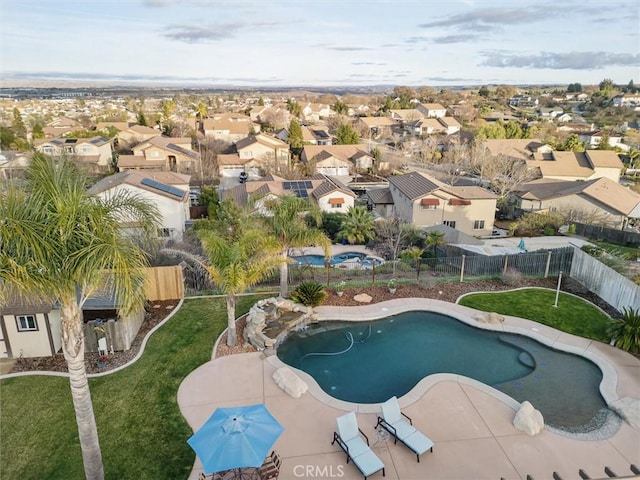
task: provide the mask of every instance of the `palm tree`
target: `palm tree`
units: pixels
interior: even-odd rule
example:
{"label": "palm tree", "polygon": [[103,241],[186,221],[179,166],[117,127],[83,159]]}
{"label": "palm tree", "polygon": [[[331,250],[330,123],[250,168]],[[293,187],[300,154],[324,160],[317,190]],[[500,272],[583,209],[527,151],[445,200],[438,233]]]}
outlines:
{"label": "palm tree", "polygon": [[286,196],[278,200],[267,202],[265,206],[266,210],[260,218],[273,237],[279,242],[282,261],[280,265],[280,290],[279,295],[284,298],[288,291],[288,258],[290,249],[304,247],[315,244],[323,247],[325,258],[330,255],[331,240],[321,230],[308,224],[305,220],[305,216],[314,220],[317,225],[321,223],[321,214],[316,206],[307,200],[294,196]]}
{"label": "palm tree", "polygon": [[640,310],[635,310],[631,308],[623,308],[623,316],[619,319],[613,319],[611,324],[608,329],[607,332],[615,342],[615,346],[630,353],[635,354],[640,353]]}
{"label": "palm tree", "polygon": [[415,263],[416,267],[416,280],[420,280],[419,279],[421,264],[421,259],[423,252],[424,254],[424,249],[420,248],[416,246],[412,246],[401,253],[401,257],[411,260]]}
{"label": "palm tree", "polygon": [[437,257],[437,247],[447,245],[444,237],[444,233],[436,230],[432,230],[428,232],[425,242],[425,246],[433,248],[433,253],[434,257]]}
{"label": "palm tree", "polygon": [[375,237],[374,230],[375,222],[372,213],[368,211],[365,207],[359,206],[354,206],[348,210],[346,217],[342,224],[341,230],[338,234],[338,239],[345,239],[352,244],[363,244]]}
{"label": "palm tree", "polygon": [[84,360],[85,348],[83,328],[82,306],[89,296],[106,292],[115,295],[123,315],[144,304],[143,286],[145,279],[144,267],[147,263],[147,256],[138,243],[138,239],[124,233],[118,222],[136,223],[142,236],[146,238],[156,231],[158,215],[156,208],[138,197],[122,192],[105,199],[90,196],[87,192],[85,180],[72,163],[64,159],[57,162],[41,154],[35,154],[28,171],[28,179],[23,190],[11,187],[0,197],[0,304],[15,292],[23,296],[40,296],[59,303],[62,317],[61,333],[63,354],[67,363],[86,479],[104,479],[104,472],[95,419]]}
{"label": "palm tree", "polygon": [[[235,347],[237,340],[235,307],[237,296],[266,278],[281,264],[280,247],[277,241],[259,228],[246,228],[238,224],[229,227],[226,232],[219,224],[212,228],[206,228],[195,230],[200,239],[205,258],[183,251],[163,248],[162,252],[187,259],[206,272],[211,279],[219,288],[226,297],[228,327],[227,334],[227,345]],[[250,225],[246,219],[241,224]]]}

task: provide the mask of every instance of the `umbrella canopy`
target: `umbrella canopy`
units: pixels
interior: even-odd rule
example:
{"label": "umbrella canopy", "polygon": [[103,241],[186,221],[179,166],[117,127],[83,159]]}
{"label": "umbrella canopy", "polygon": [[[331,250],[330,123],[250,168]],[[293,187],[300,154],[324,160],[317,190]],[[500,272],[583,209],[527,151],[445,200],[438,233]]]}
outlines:
{"label": "umbrella canopy", "polygon": [[264,404],[226,408],[217,408],[203,426],[187,440],[200,459],[206,474],[237,468],[261,466],[269,451],[284,429],[266,408]]}

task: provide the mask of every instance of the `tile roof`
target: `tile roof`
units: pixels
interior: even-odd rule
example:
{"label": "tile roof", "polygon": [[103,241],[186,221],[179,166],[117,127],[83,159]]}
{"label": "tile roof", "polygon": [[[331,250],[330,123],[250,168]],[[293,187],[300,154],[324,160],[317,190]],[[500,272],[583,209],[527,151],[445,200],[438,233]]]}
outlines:
{"label": "tile roof", "polygon": [[119,155],[117,161],[118,167],[138,167],[142,166],[153,167],[165,167],[165,159],[157,160],[148,160],[142,155]]}
{"label": "tile roof", "polygon": [[483,142],[483,146],[487,147],[492,155],[505,155],[510,157],[528,160],[532,158],[533,153],[545,145],[544,143],[537,139],[488,139]]}
{"label": "tile roof", "polygon": [[[149,172],[133,170],[128,170],[105,177],[91,187],[88,192],[93,195],[98,194],[123,184],[132,186],[178,201],[188,201],[190,193],[186,190],[178,189],[172,185],[181,185],[188,184],[190,179],[190,175],[179,174],[168,172]],[[156,188],[144,184],[144,180],[151,180],[172,188],[182,193],[182,197],[177,197],[163,189]]]}
{"label": "tile roof", "polygon": [[366,194],[371,200],[375,204],[393,204],[394,202],[389,188],[381,188],[379,189],[372,189],[367,191]]}
{"label": "tile roof", "polygon": [[500,198],[495,194],[488,190],[478,186],[454,186],[444,185],[439,189],[442,191],[450,194],[462,199],[495,199]]}
{"label": "tile roof", "polygon": [[323,155],[322,159],[332,156],[344,160],[350,160],[356,153],[363,152],[367,153],[369,148],[365,145],[305,145],[303,148],[304,156],[309,160],[315,159],[319,153],[326,152],[330,155],[324,154]]}
{"label": "tile roof", "polygon": [[618,155],[615,151],[607,150],[588,150],[584,152],[594,168],[598,167],[609,168],[618,168],[622,169],[623,165]]}

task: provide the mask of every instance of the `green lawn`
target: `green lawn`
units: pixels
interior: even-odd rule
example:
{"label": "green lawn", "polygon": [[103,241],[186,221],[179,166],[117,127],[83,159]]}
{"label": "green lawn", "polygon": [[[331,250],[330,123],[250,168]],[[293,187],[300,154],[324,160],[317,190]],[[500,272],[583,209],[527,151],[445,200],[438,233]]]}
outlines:
{"label": "green lawn", "polygon": [[[143,356],[138,362],[118,373],[89,380],[107,479],[185,479],[190,472],[195,455],[186,442],[192,431],[180,413],[176,398],[179,385],[190,372],[210,359],[213,343],[226,326],[226,312],[225,299],[186,300],[178,313],[150,338]],[[20,479],[78,479],[84,476],[75,420],[67,378],[31,376],[3,380],[0,384],[0,476],[3,480]],[[238,297],[237,315],[246,313],[250,306],[265,295]]]}
{"label": "green lawn", "polygon": [[561,292],[558,301],[558,308],[554,306],[556,292],[551,290],[535,289],[524,289],[506,292],[482,293],[467,295],[460,300],[459,304],[484,311],[493,312],[533,320],[538,322],[572,334],[608,343],[610,339],[605,333],[610,321],[609,317],[592,304],[574,296]]}

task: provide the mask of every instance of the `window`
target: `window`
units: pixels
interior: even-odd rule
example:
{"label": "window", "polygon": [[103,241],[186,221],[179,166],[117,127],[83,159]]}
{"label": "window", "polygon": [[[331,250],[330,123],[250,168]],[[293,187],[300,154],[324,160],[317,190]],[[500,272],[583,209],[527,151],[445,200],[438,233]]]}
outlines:
{"label": "window", "polygon": [[332,205],[331,203],[331,208],[342,208],[342,204],[334,203]]}
{"label": "window", "polygon": [[483,220],[478,220],[474,221],[473,229],[476,230],[481,230],[485,228],[485,221]]}
{"label": "window", "polygon": [[456,221],[444,221],[443,223],[444,225],[455,229],[456,227]]}
{"label": "window", "polygon": [[426,205],[422,204],[421,207],[422,210],[436,210],[437,206],[435,205]]}
{"label": "window", "polygon": [[161,228],[159,229],[158,230],[158,236],[161,238],[171,238],[172,236],[173,228]]}
{"label": "window", "polygon": [[34,315],[21,315],[16,317],[18,329],[18,331],[34,331],[38,330],[36,319]]}

